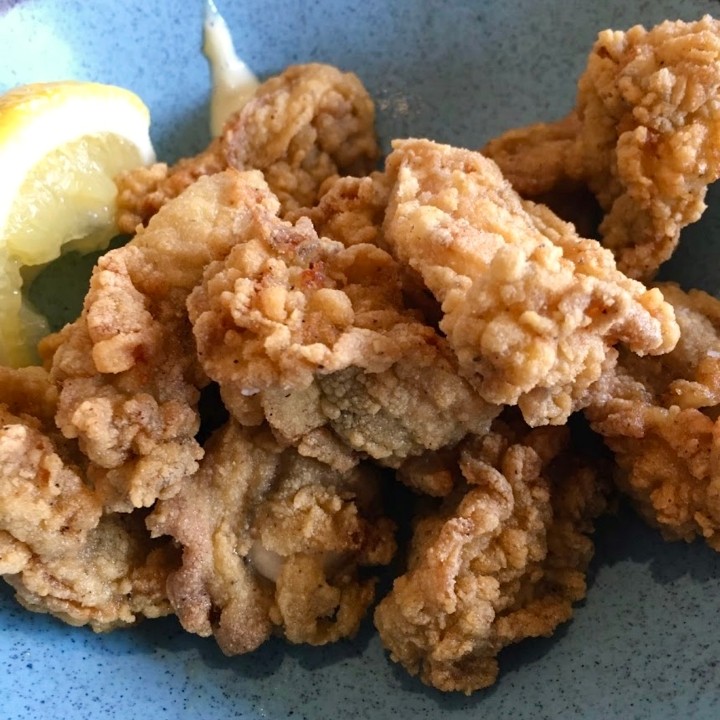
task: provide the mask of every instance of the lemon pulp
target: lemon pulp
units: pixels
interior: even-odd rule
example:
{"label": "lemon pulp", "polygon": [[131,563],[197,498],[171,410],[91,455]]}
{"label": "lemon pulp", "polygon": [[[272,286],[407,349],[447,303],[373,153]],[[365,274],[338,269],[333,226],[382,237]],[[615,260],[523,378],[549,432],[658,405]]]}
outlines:
{"label": "lemon pulp", "polygon": [[18,88],[0,98],[0,179],[4,192],[0,202],[0,363],[18,366],[35,362],[35,343],[47,330],[46,323],[23,298],[22,285],[41,267],[68,249],[88,251],[105,247],[116,232],[115,219],[116,188],[113,177],[120,172],[153,161],[154,155],[148,136],[149,112],[138,97],[124,89],[90,83],[46,83]]}

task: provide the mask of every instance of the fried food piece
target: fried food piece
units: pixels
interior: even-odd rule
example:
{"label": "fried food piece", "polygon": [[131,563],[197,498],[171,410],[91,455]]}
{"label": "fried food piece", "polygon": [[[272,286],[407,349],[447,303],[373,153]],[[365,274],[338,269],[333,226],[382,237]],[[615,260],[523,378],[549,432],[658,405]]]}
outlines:
{"label": "fried food piece", "polygon": [[720,109],[715,99],[720,91],[720,22],[707,15],[697,22],[667,21],[649,30],[637,25],[626,32],[602,31],[591,52],[586,70],[579,80],[576,112],[558,123],[513,130],[488,144],[482,151],[496,161],[521,195],[532,198],[565,178],[588,184],[606,213],[600,228],[604,245],[614,252],[620,269],[632,277],[648,280],[676,248],[682,228],[698,220],[704,210],[707,185],[720,178]]}
{"label": "fried food piece", "polygon": [[10,413],[27,415],[37,419],[47,429],[53,428],[53,419],[57,406],[58,392],[47,371],[40,367],[31,366],[19,369],[4,366],[0,366],[0,401]]}
{"label": "fried food piece", "polygon": [[720,87],[720,22],[708,16],[694,23],[665,22],[648,31],[639,25],[624,33],[601,32],[590,56],[586,73],[579,81],[578,112],[582,126],[579,149],[584,176],[607,214],[601,226],[604,244],[617,255],[620,267],[637,278],[648,278],[676,248],[681,228],[699,219],[706,206],[704,200],[708,184],[720,177],[720,110],[716,100]]}
{"label": "fried food piece", "polygon": [[594,195],[584,182],[578,180],[582,173],[572,171],[572,164],[578,159],[575,149],[580,123],[574,112],[562,120],[554,123],[541,123],[508,131],[498,138],[492,140],[483,148],[482,153],[495,161],[518,194],[522,197],[547,206],[562,219],[573,224],[580,237],[600,239],[599,227],[604,214]]}
{"label": "fried food piece", "polygon": [[169,574],[176,566],[177,559],[174,548],[167,542],[152,541],[138,515],[112,515],[103,516],[96,527],[89,531],[85,542],[68,555],[56,553],[43,557],[33,554],[17,572],[4,575],[4,579],[15,589],[17,600],[30,611],[50,614],[71,625],[89,625],[95,632],[104,632],[137,623],[141,619],[152,619],[170,614],[172,609],[167,597],[165,586]]}
{"label": "fried food piece", "polygon": [[702,536],[713,549],[720,550],[720,429],[718,417],[720,402],[720,301],[697,289],[685,294],[677,285],[666,283],[660,286],[667,300],[674,305],[682,337],[673,353],[657,358],[638,358],[622,353],[617,367],[601,379],[591,392],[591,401],[585,412],[595,430],[602,434],[607,445],[614,451],[619,470],[617,477],[620,488],[630,496],[641,514],[669,540],[689,540]]}
{"label": "fried food piece", "polygon": [[407,458],[398,468],[396,474],[396,479],[419,494],[434,497],[445,497],[451,493],[459,476],[457,469],[457,447],[443,447],[436,451],[427,451],[421,455]]}
{"label": "fried food piece", "polygon": [[384,239],[398,260],[416,270],[442,306],[441,328],[458,358],[461,372],[473,383],[484,399],[493,404],[519,405],[529,425],[561,424],[580,406],[586,390],[616,358],[615,344],[624,343],[636,354],[661,354],[673,348],[679,336],[671,306],[663,302],[662,294],[624,276],[616,268],[612,255],[595,241],[578,237],[572,226],[561,221],[548,208],[520,199],[493,162],[479,154],[425,140],[396,141],[386,167],[393,185],[384,227]]}
{"label": "fried food piece", "polygon": [[280,439],[340,469],[352,461],[347,446],[394,467],[408,456],[458,442],[468,431],[484,432],[499,409],[483,401],[457,373],[456,363],[444,340],[420,321],[417,314],[404,308],[398,264],[381,248],[363,243],[347,246],[317,235],[306,216],[293,225],[267,211],[248,236],[241,238],[225,260],[208,266],[202,284],[189,296],[188,307],[203,368],[220,386],[223,399],[230,412],[244,424],[256,425],[267,419]]}
{"label": "fried food piece", "polygon": [[523,198],[536,198],[552,191],[581,173],[573,171],[573,164],[576,160],[578,139],[582,126],[577,115],[574,111],[563,119],[553,123],[536,123],[526,127],[511,129],[488,142],[482,150],[482,154],[496,162],[505,177]]}
{"label": "fried food piece", "polygon": [[334,176],[329,178],[321,185],[317,204],[291,211],[285,214],[285,219],[294,223],[301,217],[309,217],[318,235],[337,241],[347,247],[358,244],[370,244],[382,247],[381,229],[389,197],[389,186],[385,173],[374,172],[365,177],[345,176]]}
{"label": "fried food piece", "polygon": [[441,690],[470,693],[495,683],[498,672],[497,653],[504,647],[528,637],[549,636],[559,624],[571,619],[572,605],[586,595],[586,571],[594,549],[590,537],[594,519],[605,509],[605,489],[589,466],[567,457],[567,428],[541,428],[528,433],[497,420],[488,436],[467,438],[458,449],[453,474],[460,476],[453,491],[435,511],[426,511],[415,523],[407,573],[396,579],[392,591],[376,608],[375,623],[392,658],[427,684]]}
{"label": "fried food piece", "polygon": [[[73,625],[90,625],[98,632],[133,623],[140,617],[157,617],[171,612],[163,587],[175,556],[169,544],[152,542],[139,517],[102,516],[102,504],[90,486],[84,481],[83,458],[72,443],[63,440],[52,424],[54,388],[45,372],[38,368],[15,371],[2,368],[0,383],[0,575],[15,589],[18,601],[32,611],[49,613]],[[18,411],[17,404],[40,408],[39,418]],[[26,403],[18,402],[22,393],[30,400]]]}
{"label": "fried food piece", "polygon": [[175,198],[201,177],[218,173],[228,169],[228,164],[223,151],[223,136],[212,140],[208,147],[196,156],[179,159],[172,167],[164,163],[157,163],[147,166],[143,166],[119,174],[115,179],[117,187],[116,214],[116,222],[120,232],[132,235],[138,230],[139,226],[147,225],[150,219],[168,202]]}
{"label": "fried food piece", "polygon": [[169,534],[183,546],[182,567],[169,578],[168,590],[173,607],[185,629],[205,637],[213,634],[222,650],[229,655],[253,651],[274,632],[284,635],[290,642],[320,645],[353,635],[374,596],[374,578],[360,579],[357,568],[388,564],[395,550],[392,523],[380,513],[375,479],[369,467],[356,468],[343,474],[278,444],[266,427],[246,430],[232,420],[212,437],[198,476],[188,481],[173,499],[161,501],[147,521],[156,535]]}
{"label": "fried food piece", "polygon": [[[84,483],[77,453],[73,454],[69,443],[53,442],[59,435],[52,425],[57,393],[46,372],[39,368],[0,368],[0,575],[20,573],[34,555],[45,556],[52,553],[69,554],[86,540],[87,532],[96,526],[101,514],[101,505]],[[29,414],[31,408],[37,412],[36,416]]]}
{"label": "fried food piece", "polygon": [[134,507],[149,507],[157,498],[171,495],[182,478],[195,472],[202,451],[194,437],[200,425],[196,408],[200,387],[208,381],[198,366],[193,338],[185,306],[187,295],[201,279],[204,266],[226,254],[236,241],[236,233],[250,232],[259,208],[276,211],[279,205],[258,173],[241,174],[232,170],[202,179],[166,207],[130,243],[99,258],[81,316],[49,342],[52,380],[61,387],[56,423],[66,437],[76,439],[91,462],[87,472],[108,510],[127,512]]}
{"label": "fried food piece", "polygon": [[118,193],[117,223],[122,232],[133,233],[139,224],[145,224],[160,207],[202,176],[219,172],[229,167],[241,170],[257,169],[262,171],[269,186],[279,198],[284,211],[315,204],[322,181],[333,175],[365,175],[372,170],[379,154],[374,128],[374,104],[358,77],[352,73],[344,73],[332,66],[314,63],[292,66],[261,85],[246,106],[227,121],[222,135],[198,156],[181,160],[171,168],[163,163],[131,171],[117,177]]}
{"label": "fried food piece", "polygon": [[[365,177],[335,176],[326,180],[320,188],[320,197],[316,205],[288,212],[283,218],[294,223],[301,217],[309,217],[318,235],[340,242],[347,247],[362,243],[372,244],[387,250],[382,234],[382,226],[389,199],[390,187],[387,176],[379,171]],[[400,278],[405,306],[420,312],[426,323],[436,327],[440,317],[439,306],[416,272],[406,265],[396,265]]]}

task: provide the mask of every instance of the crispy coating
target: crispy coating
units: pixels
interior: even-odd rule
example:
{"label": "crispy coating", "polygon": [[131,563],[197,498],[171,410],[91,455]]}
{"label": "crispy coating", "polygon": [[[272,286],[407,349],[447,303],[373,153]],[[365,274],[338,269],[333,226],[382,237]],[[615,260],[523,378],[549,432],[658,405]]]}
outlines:
{"label": "crispy coating", "polygon": [[294,223],[301,217],[309,217],[318,235],[340,242],[347,247],[361,243],[382,246],[381,230],[390,190],[386,175],[380,172],[374,172],[365,177],[345,176],[332,176],[321,185],[317,204],[310,207],[299,208],[285,214],[285,219]]}
{"label": "crispy coating", "polygon": [[666,298],[674,305],[682,337],[673,353],[657,358],[639,358],[622,354],[618,366],[594,387],[586,413],[594,429],[603,435],[606,443],[614,452],[619,469],[618,484],[633,500],[642,515],[668,539],[690,540],[702,536],[715,550],[720,550],[720,429],[718,417],[720,402],[720,301],[697,289],[685,294],[677,285],[666,283],[661,286]]}
{"label": "crispy coating", "polygon": [[315,63],[292,66],[261,85],[246,106],[228,120],[220,138],[213,140],[207,149],[195,157],[181,160],[172,167],[162,164],[130,171],[117,178],[118,192],[117,223],[122,232],[133,233],[139,224],[145,224],[160,207],[202,176],[219,172],[229,167],[241,170],[257,169],[262,171],[268,184],[286,211],[315,204],[322,181],[333,175],[363,175],[371,171],[380,153],[374,131],[374,104],[357,76],[352,73],[344,73],[332,66]]}
{"label": "crispy coating", "polygon": [[158,212],[161,207],[181,193],[201,177],[218,173],[229,168],[222,147],[222,138],[215,138],[202,152],[195,156],[181,159],[171,166],[164,163],[157,163],[147,166],[142,166],[122,173],[114,179],[118,189],[116,209],[116,223],[121,233],[134,234],[139,226],[148,224],[150,218]]}
{"label": "crispy coating", "polygon": [[566,458],[567,428],[544,428],[526,432],[497,421],[487,436],[469,438],[459,447],[452,472],[456,475],[455,488],[438,509],[421,514],[414,528],[407,573],[396,579],[392,591],[376,608],[375,623],[392,658],[427,684],[441,690],[470,693],[495,683],[498,672],[497,653],[504,647],[528,637],[547,636],[572,616],[572,604],[585,597],[586,588],[585,574],[594,549],[589,537],[594,520],[605,509],[605,488],[589,467]]}
{"label": "crispy coating", "polygon": [[226,259],[208,266],[202,285],[191,294],[188,305],[203,367],[215,379],[231,374],[247,396],[275,385],[282,389],[308,386],[318,368],[329,374],[356,365],[370,371],[381,372],[403,356],[408,348],[428,342],[432,335],[412,315],[401,310],[392,259],[380,249],[366,244],[345,248],[339,243],[318,236],[305,218],[293,226],[267,213],[262,226],[233,248]]}
{"label": "crispy coating", "polygon": [[682,227],[698,220],[704,210],[707,185],[720,177],[720,107],[716,99],[720,90],[720,21],[707,16],[696,22],[667,21],[649,30],[637,25],[626,32],[602,31],[590,53],[586,70],[579,80],[576,112],[558,123],[513,130],[488,144],[482,151],[495,160],[522,196],[534,198],[565,178],[588,184],[606,213],[600,228],[604,244],[614,252],[620,269],[639,280],[652,277],[661,263],[668,259],[677,245]]}
{"label": "crispy coating", "polygon": [[394,552],[393,523],[380,515],[375,478],[367,466],[342,473],[279,445],[267,429],[244,429],[232,420],[212,437],[198,476],[186,482],[178,496],[161,502],[148,521],[155,534],[169,534],[183,546],[182,567],[169,578],[168,589],[173,606],[186,630],[205,636],[212,634],[227,655],[253,651],[275,631],[294,643],[324,644],[354,634],[374,595],[374,578],[360,579],[358,567],[388,564]]}
{"label": "crispy coating", "polygon": [[616,269],[612,254],[594,241],[577,237],[572,226],[561,221],[548,208],[521,200],[493,162],[476,153],[422,140],[396,141],[386,168],[394,184],[384,226],[384,238],[397,258],[417,271],[442,306],[441,328],[457,356],[461,370],[490,404],[518,404],[530,425],[562,424],[580,406],[585,391],[615,359],[614,344],[621,342],[638,354],[667,352],[676,344],[678,333],[671,306],[663,302],[662,294],[626,277]]}
{"label": "crispy coating", "polygon": [[578,112],[582,126],[580,150],[584,176],[607,214],[600,228],[604,243],[617,255],[620,267],[636,277],[648,277],[673,253],[682,227],[698,220],[705,208],[706,187],[720,176],[720,107],[716,99],[720,90],[720,22],[708,16],[694,23],[665,22],[648,31],[638,25],[625,33],[602,32],[591,53],[586,72],[578,83]]}
{"label": "crispy coating", "polygon": [[[53,385],[38,367],[19,371],[3,370],[0,385],[0,575],[15,589],[18,601],[30,610],[51,614],[73,625],[89,625],[98,632],[133,623],[141,617],[157,617],[171,612],[164,587],[174,556],[169,544],[152,542],[140,518],[102,516],[102,502],[84,478],[82,457],[72,443],[63,440],[52,425]],[[28,408],[42,399],[40,417],[12,412],[22,392],[29,392]]]}
{"label": "crispy coating", "polygon": [[456,364],[443,339],[418,319],[418,314],[404,309],[399,268],[386,251],[364,243],[348,246],[317,235],[306,216],[293,225],[268,212],[252,233],[237,244],[224,261],[208,266],[203,282],[187,300],[200,360],[209,377],[218,382],[227,408],[244,424],[257,424],[266,418],[281,439],[339,468],[350,460],[323,430],[328,429],[348,446],[392,466],[406,457],[458,442],[468,431],[483,432],[499,410],[483,401],[457,373]]}
{"label": "crispy coating", "polygon": [[457,466],[457,446],[442,448],[436,451],[427,451],[421,455],[407,458],[397,469],[396,479],[419,494],[434,497],[444,497],[450,494],[455,486],[458,477]]}
{"label": "crispy coating", "polygon": [[113,515],[104,515],[96,527],[88,532],[86,542],[67,555],[40,556],[33,554],[17,573],[5,575],[4,579],[15,589],[17,599],[25,608],[34,612],[48,613],[71,625],[88,625],[98,633],[133,624],[144,618],[152,619],[170,614],[172,610],[165,587],[169,573],[176,567],[177,560],[174,549],[169,543],[152,541],[140,518],[135,515]]}
{"label": "crispy coating", "polygon": [[[316,205],[291,211],[284,215],[285,219],[295,223],[300,217],[309,217],[318,235],[340,242],[347,247],[362,243],[372,244],[387,250],[382,233],[382,227],[389,199],[390,185],[386,173],[374,172],[365,177],[335,176],[327,179],[320,188],[320,196]],[[438,303],[424,285],[419,275],[407,265],[397,264],[396,271],[400,277],[405,306],[419,312],[427,324],[436,327],[440,316]]]}
{"label": "crispy coating", "polygon": [[524,198],[536,198],[553,190],[573,177],[572,164],[576,160],[577,152],[576,147],[581,126],[577,114],[573,112],[561,120],[553,123],[536,123],[526,127],[511,129],[488,142],[482,149],[482,154],[496,162],[503,174],[510,182],[515,190]]}
{"label": "crispy coating", "polygon": [[199,281],[206,264],[228,253],[237,236],[253,224],[257,208],[277,209],[277,202],[258,173],[240,174],[232,170],[202,179],[166,207],[127,245],[101,257],[95,269],[81,316],[52,339],[51,375],[61,389],[56,422],[67,438],[77,438],[82,450],[92,462],[88,472],[107,509],[127,512],[134,507],[149,507],[157,498],[172,495],[179,480],[195,471],[202,452],[194,437],[200,425],[197,412],[198,388],[207,381],[197,362],[192,332],[185,307],[186,296]]}
{"label": "crispy coating", "polygon": [[[35,555],[44,556],[55,554],[67,555],[85,543],[88,531],[97,526],[101,513],[101,505],[82,479],[82,469],[69,443],[55,443],[52,436],[58,434],[51,425],[54,406],[53,387],[46,373],[38,368],[15,370],[3,368],[0,392],[0,575],[18,574]],[[38,418],[21,410],[23,393],[30,398],[45,398],[38,404],[41,414]]]}
{"label": "crispy coating", "polygon": [[47,429],[53,425],[53,419],[57,406],[58,393],[55,385],[51,380],[47,371],[40,367],[31,366],[19,369],[4,366],[0,366],[0,401],[10,413],[28,415],[38,420]]}

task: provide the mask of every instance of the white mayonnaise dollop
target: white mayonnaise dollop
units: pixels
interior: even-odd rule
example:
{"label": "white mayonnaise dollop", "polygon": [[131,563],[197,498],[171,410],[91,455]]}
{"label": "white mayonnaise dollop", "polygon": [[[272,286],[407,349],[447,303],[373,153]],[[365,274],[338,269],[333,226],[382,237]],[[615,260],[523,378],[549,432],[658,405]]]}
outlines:
{"label": "white mayonnaise dollop", "polygon": [[213,136],[219,136],[227,118],[245,105],[252,96],[259,85],[258,79],[247,66],[236,54],[228,26],[212,0],[207,0],[205,19],[203,29],[203,51],[210,65],[212,80],[210,127]]}

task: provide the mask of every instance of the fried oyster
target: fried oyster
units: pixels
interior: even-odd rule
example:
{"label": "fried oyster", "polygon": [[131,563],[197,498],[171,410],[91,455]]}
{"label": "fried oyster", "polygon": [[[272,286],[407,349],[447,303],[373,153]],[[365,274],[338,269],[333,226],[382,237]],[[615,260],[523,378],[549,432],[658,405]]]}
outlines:
{"label": "fried oyster", "polygon": [[157,498],[171,495],[182,478],[195,472],[202,450],[195,438],[199,425],[197,406],[200,390],[208,381],[199,365],[185,303],[189,293],[197,285],[207,264],[225,256],[237,241],[237,235],[248,231],[261,209],[277,211],[278,203],[259,174],[230,171],[201,179],[167,206],[126,245],[101,256],[93,273],[81,316],[45,342],[51,376],[60,389],[56,424],[67,438],[75,438],[90,461],[88,472],[107,509],[126,513],[136,507],[150,507]]}
{"label": "fried oyster", "polygon": [[521,200],[493,162],[476,153],[425,140],[396,141],[386,164],[392,188],[382,236],[396,259],[416,271],[440,304],[443,315],[439,325],[458,359],[460,370],[488,403],[518,405],[529,425],[563,424],[574,410],[581,408],[585,392],[616,359],[615,345],[622,342],[637,354],[661,354],[673,348],[679,333],[671,309],[657,289],[650,289],[618,272],[611,253],[593,240],[584,239],[546,207]]}
{"label": "fried oyster", "polygon": [[[85,479],[85,460],[74,444],[65,440],[52,424],[57,391],[41,368],[14,370],[0,367],[0,576],[15,589],[17,600],[29,610],[51,614],[72,625],[89,625],[98,632],[132,624],[142,617],[155,618],[172,612],[164,588],[169,571],[175,567],[176,554],[169,542],[152,541],[140,516],[103,515],[102,503]],[[20,410],[35,410],[34,416]]]}
{"label": "fried oyster", "polygon": [[572,615],[572,605],[584,597],[586,590],[585,574],[594,549],[590,537],[594,519],[605,510],[606,487],[589,465],[568,455],[568,428],[543,428],[530,431],[500,418],[485,437],[470,436],[458,448],[452,464],[444,457],[445,470],[454,476],[454,488],[439,507],[421,512],[415,523],[406,573],[397,578],[389,595],[382,600],[375,612],[375,623],[391,658],[425,683],[443,691],[472,692],[495,683],[498,672],[497,654],[502,648],[528,637],[548,636]]}
{"label": "fried oyster", "polygon": [[118,177],[117,223],[122,232],[134,233],[138,225],[144,225],[165,204],[202,176],[218,173],[228,168],[262,171],[270,188],[279,198],[284,211],[314,205],[322,182],[333,175],[363,175],[371,171],[379,155],[374,126],[374,104],[358,77],[352,73],[344,73],[330,65],[313,63],[290,67],[261,85],[246,106],[228,119],[222,134],[197,156],[183,159],[171,167],[163,163],[133,170]]}
{"label": "fried oyster", "polygon": [[704,538],[711,547],[720,551],[720,427],[717,422],[720,403],[720,301],[699,290],[684,293],[676,284],[666,283],[660,286],[667,300],[673,304],[681,330],[681,338],[674,352],[657,358],[639,358],[623,353],[617,367],[605,375],[593,389],[590,402],[585,412],[592,425],[614,452],[619,469],[617,480],[620,488],[629,495],[642,515],[668,539],[689,541],[697,537]]}
{"label": "fried oyster", "polygon": [[211,437],[198,476],[187,481],[175,498],[161,501],[147,521],[155,535],[171,535],[183,548],[182,567],[169,576],[168,591],[172,605],[185,629],[203,636],[214,635],[222,650],[229,655],[253,651],[273,633],[279,633],[294,643],[325,644],[354,634],[374,596],[374,578],[363,575],[362,568],[388,564],[395,550],[394,525],[380,513],[377,479],[369,466],[355,467],[344,473],[278,444],[266,427],[247,429],[231,421]]}
{"label": "fried oyster", "polygon": [[619,268],[633,278],[649,279],[676,248],[682,228],[698,220],[704,210],[707,186],[720,177],[720,109],[716,100],[720,87],[720,21],[707,16],[696,22],[666,21],[649,30],[637,25],[626,32],[606,30],[600,33],[579,82],[575,112],[561,121],[512,130],[487,144],[482,152],[495,160],[519,193],[531,199],[560,185],[585,184],[594,193],[605,214],[600,229],[604,245],[615,253]]}

